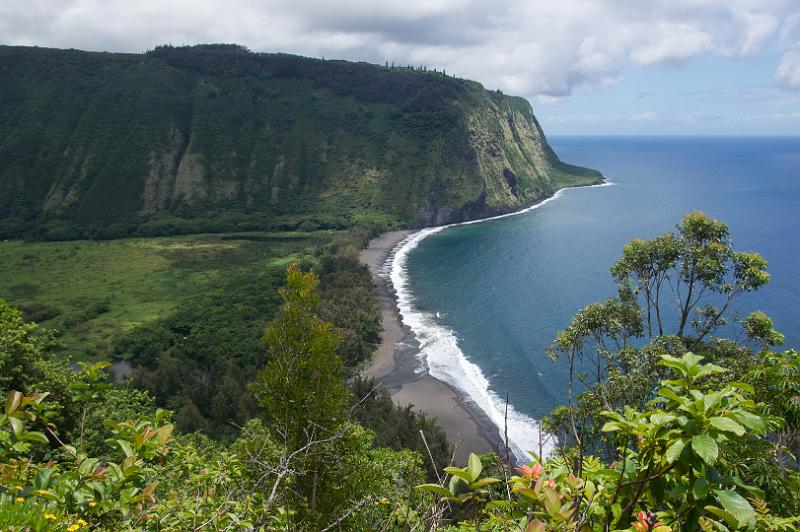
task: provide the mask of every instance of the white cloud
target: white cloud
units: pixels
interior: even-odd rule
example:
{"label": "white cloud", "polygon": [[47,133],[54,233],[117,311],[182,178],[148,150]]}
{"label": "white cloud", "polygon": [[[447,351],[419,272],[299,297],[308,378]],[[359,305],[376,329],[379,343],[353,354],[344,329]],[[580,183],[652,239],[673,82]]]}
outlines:
{"label": "white cloud", "polygon": [[631,115],[630,118],[633,121],[654,121],[659,119],[660,115],[656,112],[644,112]]}
{"label": "white cloud", "polygon": [[557,104],[561,102],[563,98],[556,96],[540,95],[536,98],[538,102],[543,105],[553,105]]}
{"label": "white cloud", "polygon": [[775,75],[776,79],[783,87],[794,90],[800,90],[800,34],[800,10],[787,17],[784,22],[781,28],[781,44],[785,50]]}
{"label": "white cloud", "polygon": [[627,63],[649,66],[679,65],[705,54],[748,56],[761,52],[780,33],[784,54],[775,77],[786,87],[800,88],[800,47],[794,34],[800,23],[797,0],[562,0],[556,2],[519,0],[293,0],[1,0],[0,5],[0,41],[6,43],[138,52],[163,43],[237,42],[258,51],[283,51],[310,55],[445,68],[448,72],[482,81],[486,86],[550,102],[571,93],[576,88],[594,89],[619,82]]}
{"label": "white cloud", "polygon": [[738,39],[738,44],[734,51],[740,55],[747,56],[752,55],[760,51],[762,47],[769,37],[773,35],[779,25],[778,18],[770,14],[747,11],[734,11],[734,21],[739,27],[735,34]]}
{"label": "white cloud", "polygon": [[644,65],[667,64],[679,64],[698,56],[713,48],[713,38],[710,34],[690,24],[682,23],[660,23],[651,27],[641,28],[643,35],[632,48],[630,56],[635,61]]}
{"label": "white cloud", "polygon": [[740,86],[738,87],[720,87],[707,90],[683,93],[682,95],[690,99],[702,102],[725,103],[740,105],[766,105],[774,107],[787,106],[800,106],[800,93],[783,90],[779,87],[761,86]]}
{"label": "white cloud", "polygon": [[778,81],[784,86],[791,89],[800,90],[800,46],[796,49],[785,53],[782,58],[779,65],[775,76]]}

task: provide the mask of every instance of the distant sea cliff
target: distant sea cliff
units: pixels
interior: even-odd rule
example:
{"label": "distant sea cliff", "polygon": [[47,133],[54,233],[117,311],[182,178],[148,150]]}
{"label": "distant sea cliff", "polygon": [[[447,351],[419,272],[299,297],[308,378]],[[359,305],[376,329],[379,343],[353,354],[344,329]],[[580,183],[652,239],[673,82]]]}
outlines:
{"label": "distant sea cliff", "polygon": [[595,184],[603,179],[599,172],[562,163],[549,146],[527,100],[484,89],[480,84],[424,68],[396,67],[251,52],[236,45],[202,45],[190,47],[160,47],[143,54],[117,54],[25,47],[0,47],[0,230],[0,236],[53,239],[222,230],[335,228],[367,223],[421,227],[464,221],[518,210],[553,194],[559,187]]}

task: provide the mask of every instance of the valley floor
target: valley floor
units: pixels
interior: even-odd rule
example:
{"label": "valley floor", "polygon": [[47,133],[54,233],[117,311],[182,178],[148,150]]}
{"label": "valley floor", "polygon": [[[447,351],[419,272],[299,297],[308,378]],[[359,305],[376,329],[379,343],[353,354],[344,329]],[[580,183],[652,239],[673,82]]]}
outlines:
{"label": "valley floor", "polygon": [[259,275],[271,266],[283,266],[294,258],[312,257],[315,249],[332,239],[335,233],[319,231],[315,232],[270,233],[262,232],[205,234],[96,241],[86,240],[46,242],[0,241],[0,297],[24,312],[27,320],[39,323],[48,329],[57,329],[64,354],[74,360],[94,361],[111,358],[113,341],[138,326],[167,316],[183,302],[204,294],[229,293],[237,286],[254,285]]}

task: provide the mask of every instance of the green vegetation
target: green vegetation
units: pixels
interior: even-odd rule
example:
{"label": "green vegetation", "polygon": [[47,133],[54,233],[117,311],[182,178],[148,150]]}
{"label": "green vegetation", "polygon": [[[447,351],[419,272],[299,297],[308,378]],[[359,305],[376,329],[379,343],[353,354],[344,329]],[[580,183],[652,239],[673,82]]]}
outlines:
{"label": "green vegetation", "polygon": [[[734,383],[722,386],[714,378],[727,372],[715,364],[702,364],[703,357],[686,352],[680,359],[662,354],[660,364],[671,378],[661,382],[654,399],[648,402],[642,411],[627,406],[624,412],[600,411],[606,421],[599,435],[616,439],[618,458],[609,464],[593,456],[582,456],[580,448],[571,448],[545,461],[539,459],[515,470],[520,474],[512,476],[505,467],[495,467],[505,478],[480,477],[483,467],[479,458],[471,454],[467,468],[446,467],[450,482],[419,485],[418,490],[434,494],[436,501],[425,518],[433,522],[447,514],[445,503],[455,504],[469,513],[455,530],[499,530],[508,529],[581,531],[628,530],[639,532],[757,530],[761,531],[800,530],[800,518],[796,517],[796,499],[788,502],[795,510],[779,509],[780,499],[752,484],[758,476],[739,476],[748,457],[729,452],[740,445],[769,444],[770,422],[750,395],[758,395],[748,383]],[[782,480],[798,487],[798,471],[790,470]],[[771,450],[762,445],[760,451],[763,459],[772,459]]]}
{"label": "green vegetation", "polygon": [[37,240],[98,239],[228,231],[341,229],[356,226],[366,218],[384,225],[403,224],[427,225],[467,219],[517,209],[550,194],[562,186],[598,182],[599,173],[561,163],[546,142],[527,101],[484,90],[479,84],[428,71],[306,58],[281,54],[256,54],[234,45],[210,45],[178,48],[163,46],[144,54],[116,54],[19,47],[0,48],[0,236]]}
{"label": "green vegetation", "polygon": [[378,310],[369,274],[359,262],[351,244],[370,234],[320,231],[310,233],[239,233],[153,238],[38,243],[0,242],[0,268],[8,274],[0,278],[0,295],[22,310],[28,320],[40,322],[54,333],[53,349],[66,361],[96,361],[102,359],[118,361],[137,387],[148,391],[159,406],[173,410],[178,428],[188,432],[199,430],[215,438],[231,440],[259,408],[246,386],[268,358],[262,340],[264,325],[272,319],[280,306],[277,290],[284,282],[286,264],[294,260],[315,268],[322,280],[319,314],[334,324],[341,339],[336,351],[350,374],[370,358],[381,333]]}
{"label": "green vegetation", "polygon": [[[238,433],[238,428],[255,415],[260,407],[245,387],[267,361],[270,354],[262,342],[264,324],[274,317],[281,304],[276,292],[284,281],[286,269],[282,266],[273,266],[262,271],[231,278],[221,287],[186,299],[170,314],[136,328],[115,340],[115,351],[137,366],[132,377],[134,384],[149,391],[160,405],[175,410],[177,426],[186,431],[201,431],[216,438],[231,439]],[[338,255],[324,255],[315,265],[320,274],[322,291],[328,298],[316,311],[329,315],[338,335],[336,353],[346,364],[346,373],[359,369],[372,353],[380,338],[377,303],[373,294],[369,274],[353,254],[344,252]],[[338,312],[350,308],[360,308],[360,313]]]}
{"label": "green vegetation", "polygon": [[[199,434],[187,435],[175,431],[168,412],[154,407],[151,396],[128,386],[111,386],[103,370],[107,363],[83,364],[77,373],[49,351],[51,337],[0,300],[0,370],[2,391],[10,390],[0,422],[0,521],[7,530],[55,530],[108,529],[184,530],[204,526],[223,528],[314,529],[340,525],[346,529],[371,530],[390,519],[414,485],[427,477],[421,453],[376,447],[373,433],[350,420],[351,411],[383,400],[366,396],[349,405],[351,394],[343,378],[345,369],[337,354],[341,331],[316,317],[318,279],[314,273],[303,273],[296,263],[289,267],[286,288],[282,290],[283,306],[266,331],[269,362],[253,386],[255,403],[264,405],[230,445],[222,445]],[[407,427],[412,434],[428,433],[427,440],[441,440],[441,430],[424,422],[416,426],[413,415]],[[404,411],[392,406],[388,416],[404,417]],[[286,410],[281,392],[291,401],[292,409]]]}
{"label": "green vegetation", "polygon": [[[335,520],[337,510],[345,508],[368,494],[365,488],[388,473],[384,471],[363,471],[363,464],[346,452],[356,428],[346,423],[349,392],[343,380],[344,367],[336,352],[339,338],[331,323],[323,321],[313,313],[319,301],[316,289],[320,280],[312,273],[305,274],[294,264],[288,268],[286,287],[280,291],[284,302],[282,312],[267,328],[265,341],[270,357],[265,369],[261,371],[251,387],[263,410],[263,428],[267,440],[279,447],[280,454],[293,462],[294,478],[289,504],[298,510],[297,520],[312,528],[320,528]],[[344,488],[340,483],[342,470],[351,479]],[[282,477],[280,471],[275,483]]]}
{"label": "green vegetation", "polygon": [[[261,233],[202,235],[188,237],[123,239],[111,241],[79,241],[50,243],[0,242],[0,296],[21,309],[29,320],[60,331],[59,341],[66,352],[80,360],[89,360],[112,356],[116,339],[141,325],[165,317],[192,298],[232,289],[233,285],[252,285],[258,275],[271,268],[279,270],[293,257],[300,259],[331,249],[339,235],[325,231],[309,233]],[[261,316],[260,328],[270,318],[269,314]]]}
{"label": "green vegetation", "polygon": [[[560,438],[557,452],[513,470],[503,455],[470,456],[464,468],[450,465],[440,429],[392,404],[383,390],[375,394],[372,382],[357,380],[346,386],[347,367],[339,356],[348,330],[320,318],[324,295],[342,297],[344,285],[358,278],[355,259],[343,253],[322,258],[317,275],[291,263],[264,338],[265,359],[251,387],[252,418],[221,444],[198,433],[188,434],[172,425],[169,412],[154,407],[158,399],[138,389],[107,383],[103,363],[83,364],[77,373],[51,355],[51,336],[0,300],[0,385],[7,398],[0,420],[0,522],[8,530],[157,530],[212,529],[374,530],[683,531],[788,531],[800,529],[798,450],[800,387],[800,352],[771,350],[784,339],[764,313],[754,313],[742,319],[743,341],[715,337],[734,299],[767,283],[766,263],[758,254],[735,251],[723,223],[694,212],[683,219],[676,232],[629,244],[612,271],[619,284],[619,297],[585,307],[554,341],[552,355],[567,362],[574,377],[566,403],[549,417],[548,428]],[[329,308],[348,308],[352,302],[340,301]],[[373,333],[351,332],[363,342]],[[211,328],[208,341],[225,330]]]}

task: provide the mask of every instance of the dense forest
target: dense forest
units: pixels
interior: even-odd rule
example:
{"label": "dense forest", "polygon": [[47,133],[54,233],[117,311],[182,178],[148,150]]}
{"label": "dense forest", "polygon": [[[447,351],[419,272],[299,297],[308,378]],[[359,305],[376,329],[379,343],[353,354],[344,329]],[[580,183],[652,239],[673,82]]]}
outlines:
{"label": "dense forest", "polygon": [[[11,530],[198,530],[202,529],[642,531],[715,530],[796,530],[800,528],[798,453],[800,449],[800,353],[779,348],[784,338],[761,311],[737,317],[730,310],[736,301],[769,282],[766,262],[759,254],[735,250],[725,223],[691,212],[671,231],[650,240],[632,240],[611,270],[619,290],[615,297],[585,306],[555,339],[550,350],[555,363],[568,365],[574,377],[561,406],[548,417],[546,426],[559,440],[556,452],[515,468],[505,451],[470,457],[466,464],[449,464],[446,441],[430,421],[392,405],[386,393],[353,376],[353,369],[370,353],[379,332],[372,312],[351,313],[347,323],[338,318],[342,310],[374,306],[365,271],[352,256],[332,254],[313,264],[293,263],[265,274],[264,284],[251,290],[275,289],[263,299],[268,320],[258,325],[260,341],[251,342],[246,323],[231,336],[215,321],[212,299],[189,303],[147,330],[133,332],[124,345],[150,370],[123,384],[110,383],[102,362],[81,364],[77,372],[52,351],[53,335],[0,302],[0,388],[7,398],[0,420],[0,527]],[[242,385],[221,385],[212,393],[225,398],[209,411],[196,413],[196,426],[175,427],[174,413],[159,407],[159,388],[148,388],[147,379],[162,370],[152,361],[162,356],[183,373],[172,381],[188,399],[198,388],[204,405],[214,403],[209,387],[216,353],[230,349],[250,367]],[[182,339],[197,334],[190,348],[207,355],[186,358]],[[187,331],[182,314],[193,316],[198,331]],[[154,352],[143,348],[160,337]]]}
{"label": "dense forest", "polygon": [[599,182],[598,172],[562,163],[548,145],[527,101],[486,90],[478,84],[432,71],[252,52],[235,45],[203,45],[191,47],[162,46],[143,54],[115,54],[0,45],[0,229],[0,236],[33,240],[104,239],[229,231],[343,229],[365,223],[427,225],[457,221],[514,210],[548,196],[561,187]]}

